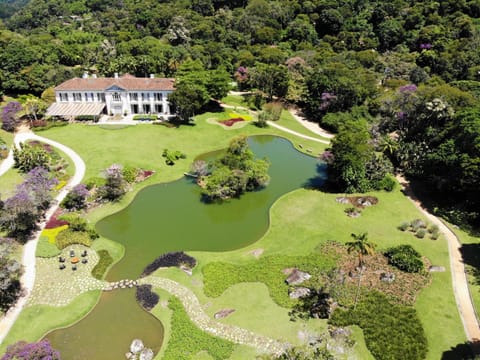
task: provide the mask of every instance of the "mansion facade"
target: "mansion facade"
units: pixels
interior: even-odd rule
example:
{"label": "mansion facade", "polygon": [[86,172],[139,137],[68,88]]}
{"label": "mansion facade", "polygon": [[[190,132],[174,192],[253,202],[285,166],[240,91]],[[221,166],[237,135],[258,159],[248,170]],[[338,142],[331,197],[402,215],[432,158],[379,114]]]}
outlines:
{"label": "mansion facade", "polygon": [[55,87],[56,102],[47,109],[47,116],[58,116],[74,118],[78,116],[99,116],[103,114],[116,115],[154,114],[159,117],[168,118],[172,116],[168,100],[168,96],[174,91],[174,78],[156,78],[152,75],[148,78],[138,78],[128,74],[119,77],[117,73],[113,78],[104,78],[94,75],[90,76],[86,73],[80,78],[73,78]]}

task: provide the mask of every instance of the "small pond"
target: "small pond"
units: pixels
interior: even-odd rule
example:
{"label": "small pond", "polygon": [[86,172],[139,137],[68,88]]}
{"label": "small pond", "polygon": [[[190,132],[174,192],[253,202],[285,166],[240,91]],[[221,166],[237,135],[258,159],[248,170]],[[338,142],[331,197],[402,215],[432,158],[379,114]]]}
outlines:
{"label": "small pond", "polygon": [[[173,251],[227,251],[244,247],[258,240],[268,229],[270,207],[281,195],[301,187],[319,186],[326,178],[325,167],[314,158],[298,152],[287,139],[270,136],[256,136],[249,138],[249,143],[256,156],[269,158],[271,164],[269,172],[271,179],[269,186],[260,191],[246,194],[239,199],[234,199],[218,204],[205,204],[200,199],[200,189],[191,179],[185,178],[169,183],[151,186],[140,191],[131,204],[121,211],[97,222],[97,230],[101,235],[123,244],[126,250],[124,258],[114,266],[107,276],[107,280],[135,279],[141,274],[145,266],[163,253]],[[156,351],[160,348],[163,334],[161,323],[139,307],[134,299],[134,292],[121,290],[102,295],[99,303],[88,317],[71,327],[55,331],[47,336],[55,347],[68,359],[122,359],[132,339],[139,338]]]}

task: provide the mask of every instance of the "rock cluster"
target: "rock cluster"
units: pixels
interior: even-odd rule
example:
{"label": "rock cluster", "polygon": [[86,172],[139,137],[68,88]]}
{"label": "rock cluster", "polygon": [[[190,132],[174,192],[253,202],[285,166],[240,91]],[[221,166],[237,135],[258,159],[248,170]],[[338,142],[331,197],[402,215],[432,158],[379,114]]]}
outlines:
{"label": "rock cluster", "polygon": [[103,289],[105,291],[111,291],[116,289],[120,289],[131,288],[138,286],[138,284],[137,280],[131,280],[126,279],[115,282],[107,284]]}
{"label": "rock cluster", "polygon": [[301,271],[297,269],[294,269],[290,274],[286,281],[288,285],[298,285],[302,283],[311,278],[311,276],[309,273]]}
{"label": "rock cluster", "polygon": [[130,347],[130,352],[125,353],[125,357],[130,360],[152,360],[154,356],[153,352],[150,348],[146,348],[143,343],[140,339],[134,339],[131,344]]}
{"label": "rock cluster", "polygon": [[310,295],[311,291],[309,288],[303,287],[299,287],[289,292],[289,297],[292,299],[296,299],[308,296]]}
{"label": "rock cluster", "polygon": [[235,309],[222,309],[214,314],[214,318],[216,319],[220,319],[224,318],[228,316],[232,313],[235,312]]}

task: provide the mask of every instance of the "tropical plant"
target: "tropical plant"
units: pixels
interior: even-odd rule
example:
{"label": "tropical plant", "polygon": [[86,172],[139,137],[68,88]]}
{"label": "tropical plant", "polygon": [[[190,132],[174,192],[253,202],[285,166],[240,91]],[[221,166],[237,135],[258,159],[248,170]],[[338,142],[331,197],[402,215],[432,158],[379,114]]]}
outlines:
{"label": "tropical plant", "polygon": [[361,269],[364,265],[364,256],[369,255],[374,255],[375,251],[376,244],[373,243],[368,240],[368,234],[366,231],[365,233],[357,234],[352,233],[351,236],[354,240],[346,243],[348,254],[353,252],[357,254],[359,262],[359,266]]}

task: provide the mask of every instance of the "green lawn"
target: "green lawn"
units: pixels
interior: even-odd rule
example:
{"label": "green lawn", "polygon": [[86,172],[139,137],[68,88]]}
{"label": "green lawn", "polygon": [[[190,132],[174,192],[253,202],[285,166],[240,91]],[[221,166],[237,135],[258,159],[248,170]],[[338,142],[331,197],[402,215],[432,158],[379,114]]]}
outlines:
{"label": "green lawn", "polygon": [[[191,288],[203,303],[212,304],[207,311],[212,313],[223,307],[231,307],[239,310],[224,321],[270,336],[294,336],[292,324],[286,321],[278,321],[287,312],[272,302],[264,285],[247,283],[234,286],[217,298],[208,298],[203,294],[201,269],[207,262],[220,261],[238,264],[243,264],[253,261],[250,251],[260,248],[264,249],[264,255],[273,254],[307,255],[323,241],[334,240],[342,242],[350,241],[350,234],[368,231],[370,240],[378,244],[379,250],[400,244],[410,244],[434,264],[446,266],[447,272],[432,274],[432,284],[421,292],[415,305],[425,330],[429,345],[428,359],[439,359],[443,352],[466,340],[456,307],[451,284],[447,245],[443,236],[438,240],[418,239],[409,233],[399,231],[396,227],[401,223],[421,216],[412,204],[398,190],[391,193],[381,192],[373,194],[379,198],[379,204],[364,210],[361,217],[354,219],[347,217],[343,211],[347,206],[335,202],[336,195],[308,190],[298,190],[286,195],[274,204],[271,210],[271,227],[262,239],[248,247],[234,251],[218,253],[194,252],[190,253],[199,261],[191,278],[175,269],[159,270],[157,275],[170,277]],[[259,304],[259,311],[249,310],[254,316],[247,316],[245,309],[255,309],[255,304]],[[264,319],[273,319],[275,326],[268,326]]]}
{"label": "green lawn", "polygon": [[6,344],[11,344],[22,339],[28,342],[34,342],[39,340],[51,330],[57,328],[68,326],[82,319],[96,305],[101,291],[90,291],[79,296],[67,306],[63,307],[55,307],[43,305],[37,305],[28,307],[23,310],[12,328],[3,342],[0,346],[0,353],[3,354],[6,349]]}
{"label": "green lawn", "polygon": [[0,177],[0,199],[4,200],[12,196],[15,192],[16,186],[23,182],[23,176],[16,170],[18,169],[10,169]]}
{"label": "green lawn", "polygon": [[275,122],[277,124],[290,129],[297,132],[305,135],[322,139],[327,140],[329,139],[323,138],[320,135],[316,134],[303,126],[303,125],[299,123],[287,109],[284,109],[279,120]]}
{"label": "green lawn", "polygon": [[8,132],[2,129],[0,129],[0,137],[6,144],[9,148],[12,145],[14,137],[14,134],[10,132]]}
{"label": "green lawn", "polygon": [[[429,344],[428,359],[438,359],[445,350],[465,341],[463,330],[454,301],[449,270],[448,253],[445,240],[441,237],[435,241],[416,238],[410,233],[400,231],[396,228],[400,223],[422,217],[411,203],[397,190],[391,193],[382,192],[373,194],[379,198],[379,204],[364,210],[361,217],[354,219],[346,216],[344,210],[347,206],[335,202],[336,195],[301,189],[285,195],[274,204],[271,210],[271,226],[265,235],[257,242],[247,247],[235,251],[214,253],[198,252],[191,253],[199,261],[191,277],[176,269],[160,270],[156,274],[171,278],[189,287],[206,307],[207,313],[212,314],[222,308],[235,308],[236,312],[221,321],[246,328],[264,335],[288,340],[295,344],[299,343],[298,330],[321,331],[327,326],[323,320],[312,320],[305,323],[288,321],[288,310],[277,305],[272,301],[264,284],[258,283],[242,283],[231,287],[217,298],[208,298],[203,291],[202,267],[213,261],[221,261],[243,265],[255,259],[250,253],[254,249],[264,248],[264,255],[308,255],[321,243],[331,239],[341,242],[350,241],[350,233],[368,232],[370,240],[378,244],[378,250],[407,242],[434,264],[445,266],[448,272],[432,274],[432,285],[422,291],[415,306],[425,329]],[[249,135],[268,134],[281,135],[306,148],[312,148],[315,155],[327,147],[322,144],[301,139],[272,128],[260,129],[250,124],[240,129],[227,132],[219,126],[206,123],[211,113],[198,116],[194,125],[170,129],[162,126],[138,125],[112,131],[93,126],[73,125],[43,131],[41,135],[63,143],[77,151],[87,164],[86,178],[99,175],[103,169],[114,163],[155,170],[156,174],[143,183],[139,184],[119,202],[98,208],[87,216],[92,223],[128,205],[140,189],[151,184],[173,180],[182,176],[197,155],[226,146],[231,138],[239,134]],[[29,339],[36,339],[48,329],[58,326],[64,326],[81,318],[95,303],[98,292],[92,299],[87,301],[89,293],[78,298],[64,310],[36,306],[25,310],[9,336],[19,338],[25,330]],[[173,167],[166,166],[161,155],[164,148],[186,152],[187,160],[181,160]],[[123,248],[106,239],[98,239],[92,247],[107,248],[112,256],[117,259],[123,255]],[[358,343],[354,350],[358,358],[370,359],[360,332],[357,328],[353,334]],[[169,309],[156,307],[153,313],[163,321],[168,341],[170,322]],[[237,346],[230,359],[241,359],[245,347]],[[34,316],[40,318],[40,324],[35,319],[35,327],[26,325]],[[195,358],[206,359],[206,355],[201,351]]]}

